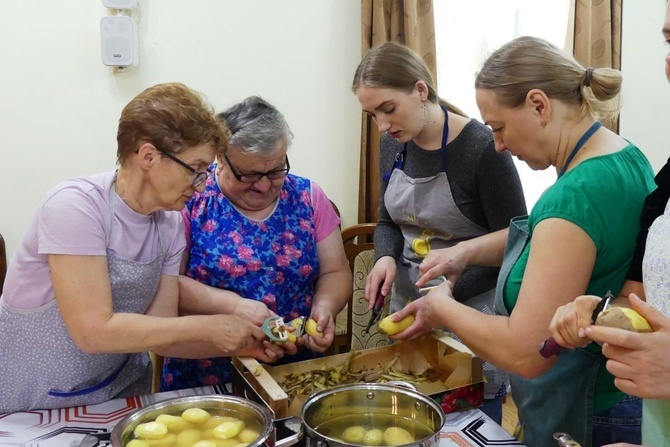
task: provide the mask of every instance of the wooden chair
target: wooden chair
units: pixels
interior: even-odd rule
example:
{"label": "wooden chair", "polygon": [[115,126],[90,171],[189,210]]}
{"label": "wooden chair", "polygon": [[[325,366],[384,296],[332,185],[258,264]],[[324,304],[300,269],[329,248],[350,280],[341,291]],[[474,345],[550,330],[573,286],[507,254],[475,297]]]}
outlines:
{"label": "wooden chair", "polygon": [[[364,288],[365,279],[368,272],[363,275],[355,270],[355,261],[357,256],[363,252],[368,251],[374,259],[373,233],[376,227],[376,223],[361,223],[345,228],[342,232],[342,237],[346,256],[354,277],[354,291],[358,283],[360,287],[361,280]],[[352,301],[336,316],[336,324],[337,326],[335,339],[328,353],[340,353],[349,351],[352,343]]]}
{"label": "wooden chair", "polygon": [[7,262],[5,242],[1,234],[0,235],[0,293],[1,295],[4,284],[7,268]]}
{"label": "wooden chair", "polygon": [[[365,297],[365,284],[367,276],[374,265],[374,250],[365,250],[355,256],[354,267],[353,296],[350,305],[349,320],[350,350],[359,350],[382,346],[386,346],[389,341],[388,337],[380,332],[377,325],[370,328],[369,332],[364,332],[371,316],[371,310],[368,309],[369,305]],[[382,311],[381,319],[389,313],[390,299],[390,293],[385,299]]]}

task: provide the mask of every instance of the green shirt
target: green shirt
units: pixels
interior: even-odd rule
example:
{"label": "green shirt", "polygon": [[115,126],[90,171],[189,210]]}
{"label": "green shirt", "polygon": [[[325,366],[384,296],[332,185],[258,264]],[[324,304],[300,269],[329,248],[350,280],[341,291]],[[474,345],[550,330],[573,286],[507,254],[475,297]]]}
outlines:
{"label": "green shirt", "polygon": [[[512,312],[517,300],[532,243],[532,235],[535,228],[543,219],[558,218],[572,222],[586,232],[593,241],[597,250],[595,263],[590,281],[584,294],[603,296],[610,289],[616,296],[625,281],[640,227],[640,218],[645,197],[654,188],[653,171],[647,159],[638,148],[630,144],[616,153],[587,159],[565,174],[546,190],[533,208],[529,216],[530,241],[511,271],[504,288],[504,300],[508,311]],[[626,396],[614,386],[614,378],[605,368],[604,361],[598,372],[594,401],[594,412],[608,409]],[[592,342],[586,349],[592,352],[599,352],[601,347]]]}

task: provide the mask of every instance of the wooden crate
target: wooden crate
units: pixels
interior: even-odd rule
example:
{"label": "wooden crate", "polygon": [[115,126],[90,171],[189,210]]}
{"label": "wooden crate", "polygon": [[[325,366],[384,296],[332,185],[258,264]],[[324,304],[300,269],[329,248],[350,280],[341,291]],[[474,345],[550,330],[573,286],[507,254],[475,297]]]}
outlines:
{"label": "wooden crate", "polygon": [[[417,384],[418,391],[430,396],[438,402],[447,413],[483,405],[483,389],[484,379],[482,362],[464,345],[444,333],[438,331],[421,339],[399,342],[386,346],[358,351],[351,362],[351,369],[357,370],[364,366],[371,368],[380,363],[385,364],[398,355],[395,367],[408,372],[420,365],[428,363],[450,377],[444,382],[440,381]],[[295,399],[292,403],[279,385],[288,374],[329,368],[343,364],[349,357],[350,353],[346,353],[278,366],[262,365],[254,359],[237,357],[233,359],[232,387],[235,394],[268,406],[274,412],[276,420],[298,415],[304,399]]]}

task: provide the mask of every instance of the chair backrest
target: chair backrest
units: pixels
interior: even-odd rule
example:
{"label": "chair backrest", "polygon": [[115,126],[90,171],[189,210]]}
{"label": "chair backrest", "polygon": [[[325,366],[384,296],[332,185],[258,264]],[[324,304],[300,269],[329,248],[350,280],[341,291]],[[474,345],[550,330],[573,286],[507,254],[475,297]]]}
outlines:
{"label": "chair backrest", "polygon": [[376,227],[376,223],[365,223],[361,224],[357,224],[346,228],[342,231],[342,237],[346,255],[352,271],[354,271],[354,261],[356,256],[364,250],[374,250],[373,239],[373,235]]}
{"label": "chair backrest", "polygon": [[[364,298],[364,289],[367,272],[371,269],[374,264],[374,250],[373,237],[376,226],[376,223],[361,223],[345,228],[342,232],[342,236],[345,253],[351,269],[354,279],[354,295],[351,302],[346,306],[347,326],[347,346],[351,348],[355,345],[359,347],[361,338],[360,333],[363,330],[357,328],[358,334],[358,341],[354,344],[353,311],[356,304],[360,306],[368,306]],[[366,262],[357,270],[355,263],[358,255],[367,253],[364,258]],[[362,309],[356,311],[362,313]],[[358,295],[355,293],[358,288]],[[361,299],[363,302],[356,302]]]}
{"label": "chair backrest", "polygon": [[[352,303],[350,303],[351,313],[351,327],[350,331],[351,335],[351,339],[350,350],[361,350],[380,346],[384,346],[388,344],[388,340],[387,336],[379,332],[377,325],[373,326],[368,333],[364,333],[366,327],[369,321],[371,314],[364,292],[367,275],[374,265],[374,250],[366,250],[355,256],[354,269],[354,278]],[[386,297],[382,311],[382,317],[388,314],[389,311],[390,295]]]}
{"label": "chair backrest", "polygon": [[6,249],[4,239],[0,233],[0,293],[1,295],[4,284],[5,276],[6,276],[7,266]]}

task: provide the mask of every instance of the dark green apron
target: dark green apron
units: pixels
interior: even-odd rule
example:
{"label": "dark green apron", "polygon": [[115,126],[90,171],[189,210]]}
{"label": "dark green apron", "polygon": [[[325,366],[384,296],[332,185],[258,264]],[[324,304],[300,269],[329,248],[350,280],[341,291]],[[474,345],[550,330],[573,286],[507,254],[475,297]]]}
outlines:
{"label": "dark green apron", "polygon": [[[584,447],[590,447],[592,437],[593,403],[595,393],[596,379],[602,356],[592,354],[582,349],[563,350],[552,369],[538,378],[528,380],[516,375],[510,374],[513,398],[519,412],[519,419],[523,430],[522,443],[534,447],[555,446],[556,442],[553,437],[554,432],[564,432],[569,434]],[[509,234],[502,266],[498,279],[494,304],[496,313],[500,315],[509,316],[503,297],[504,288],[510,272],[531,239],[528,224],[528,215],[512,219],[509,229]]]}

